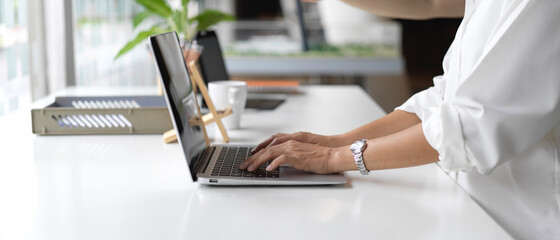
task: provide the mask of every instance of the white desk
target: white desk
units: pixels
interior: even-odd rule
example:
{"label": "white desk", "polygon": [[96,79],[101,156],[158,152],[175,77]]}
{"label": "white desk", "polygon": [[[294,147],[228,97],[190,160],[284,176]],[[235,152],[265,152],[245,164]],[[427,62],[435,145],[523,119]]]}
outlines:
{"label": "white desk", "polygon": [[[470,239],[510,239],[509,235],[460,189],[435,165],[393,170],[377,171],[367,177],[355,172],[346,173],[349,183],[344,186],[310,187],[211,187],[190,183],[178,144],[163,144],[161,135],[77,136],[35,136],[31,134],[30,113],[26,111],[0,119],[0,239],[201,239]],[[306,87],[302,95],[291,97],[274,112],[246,112],[242,130],[230,132],[234,143],[247,142],[255,143],[277,131],[311,130],[318,133],[332,134],[348,130],[384,115],[381,109],[358,87]],[[356,101],[359,107],[352,107]]]}

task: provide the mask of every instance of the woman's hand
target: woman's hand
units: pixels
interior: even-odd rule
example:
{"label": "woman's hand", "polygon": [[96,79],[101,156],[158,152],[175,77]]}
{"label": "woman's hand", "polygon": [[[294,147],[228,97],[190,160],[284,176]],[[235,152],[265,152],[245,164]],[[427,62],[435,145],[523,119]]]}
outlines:
{"label": "woman's hand", "polygon": [[320,146],[327,147],[337,147],[345,144],[336,136],[327,136],[315,134],[308,132],[297,132],[290,134],[278,133],[270,137],[258,145],[251,153],[254,154],[265,148],[284,143],[288,141],[292,140],[303,143],[307,143]]}
{"label": "woman's hand", "polygon": [[279,144],[270,145],[267,147],[262,148],[252,156],[247,159],[244,163],[240,165],[240,169],[246,169],[249,171],[253,171],[266,162],[271,161],[266,170],[271,171],[283,164],[288,164],[295,168],[306,171],[321,174],[328,174],[343,171],[343,169],[337,169],[338,167],[334,165],[336,157],[341,149],[342,148],[332,148],[294,140],[290,139]]}

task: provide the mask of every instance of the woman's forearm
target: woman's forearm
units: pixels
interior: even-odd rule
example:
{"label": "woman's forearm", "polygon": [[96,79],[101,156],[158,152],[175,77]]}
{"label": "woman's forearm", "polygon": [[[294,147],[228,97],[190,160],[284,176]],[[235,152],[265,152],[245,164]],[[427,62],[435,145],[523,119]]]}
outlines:
{"label": "woman's forearm", "polygon": [[455,17],[462,17],[464,13],[465,0],[342,0],[349,4],[380,16],[393,18],[412,19],[446,18]]}
{"label": "woman's forearm", "polygon": [[[328,173],[339,172],[357,169],[350,147],[350,139],[368,138],[367,146],[363,152],[364,160],[367,169],[374,170],[414,166],[438,161],[438,153],[428,143],[423,133],[422,124],[415,115],[413,116],[405,112],[400,111],[389,114],[385,117],[350,132],[356,134],[355,137],[347,137],[348,144],[334,144],[332,138],[324,139],[327,143],[319,144],[309,141],[300,141],[293,137],[316,136],[302,133],[298,134],[279,135],[278,138],[289,137],[275,144],[265,141],[263,146],[257,151],[238,167],[252,171],[265,162],[271,161],[266,171],[271,171],[284,164],[288,164],[298,169],[318,173]],[[376,134],[367,134],[371,132]]]}
{"label": "woman's forearm", "polygon": [[355,129],[346,133],[340,135],[334,136],[337,147],[338,146],[348,145],[359,139],[372,139],[381,137],[389,135],[400,131],[408,128],[417,124],[421,122],[419,118],[415,114],[397,110],[381,118]]}
{"label": "woman's forearm", "polygon": [[[365,165],[368,170],[372,170],[389,169],[416,166],[436,162],[438,161],[438,152],[432,148],[424,136],[421,122],[413,126],[398,132],[378,138],[372,139],[367,142],[367,147],[363,152],[363,157]],[[358,170],[351,152],[347,146],[336,148],[331,161],[333,170],[336,172],[351,170]]]}

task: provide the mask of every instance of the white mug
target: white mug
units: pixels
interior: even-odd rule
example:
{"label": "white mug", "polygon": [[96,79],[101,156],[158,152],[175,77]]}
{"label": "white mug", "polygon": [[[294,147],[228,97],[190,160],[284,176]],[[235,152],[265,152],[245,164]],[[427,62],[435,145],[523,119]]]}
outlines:
{"label": "white mug", "polygon": [[238,129],[240,126],[241,116],[243,111],[245,107],[247,96],[247,86],[246,82],[242,81],[231,81],[228,80],[224,81],[213,81],[208,84],[209,95],[217,110],[224,110],[227,106],[231,106],[233,114],[222,119],[222,121],[226,129]]}

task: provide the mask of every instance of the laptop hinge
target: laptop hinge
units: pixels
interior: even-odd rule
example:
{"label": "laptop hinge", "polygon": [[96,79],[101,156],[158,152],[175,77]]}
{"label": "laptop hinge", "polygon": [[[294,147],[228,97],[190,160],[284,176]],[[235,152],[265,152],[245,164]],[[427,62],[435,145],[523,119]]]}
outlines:
{"label": "laptop hinge", "polygon": [[208,147],[203,151],[202,151],[199,155],[195,157],[195,161],[192,161],[193,165],[194,166],[190,166],[191,172],[191,174],[195,182],[197,180],[197,176],[195,176],[199,173],[203,173],[205,171],[209,164],[211,157],[214,152],[216,148],[214,147]]}

